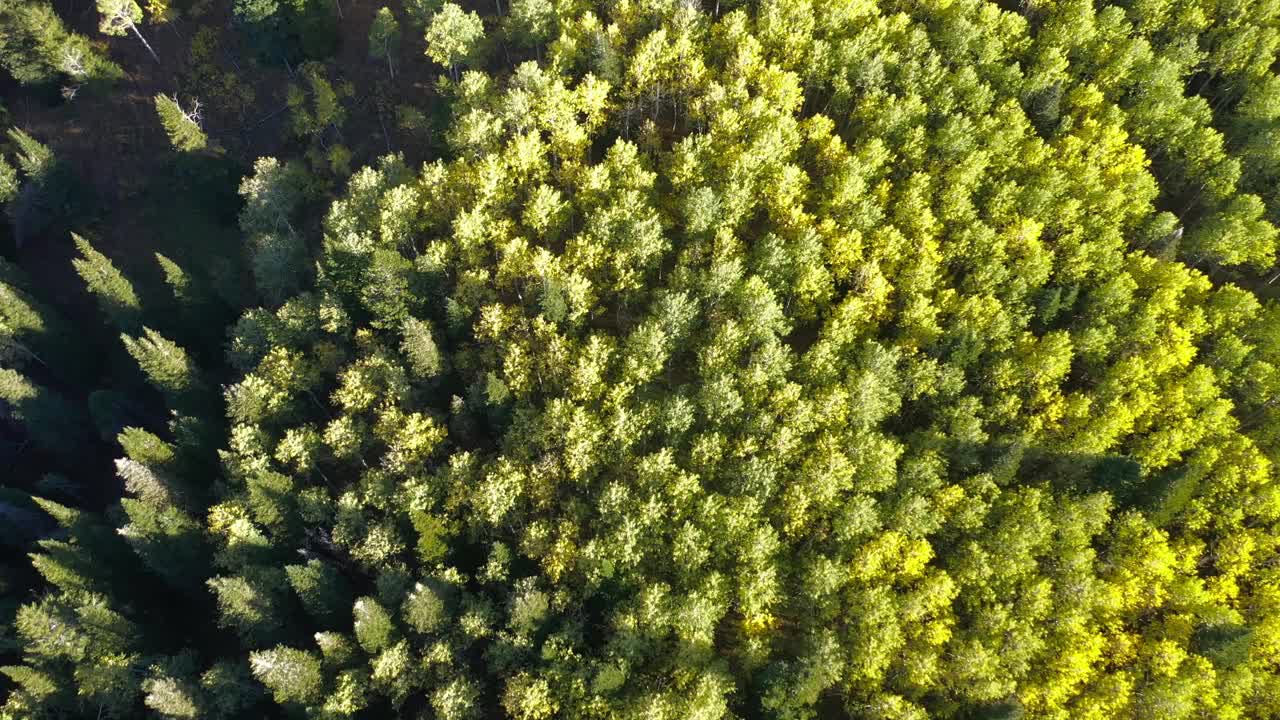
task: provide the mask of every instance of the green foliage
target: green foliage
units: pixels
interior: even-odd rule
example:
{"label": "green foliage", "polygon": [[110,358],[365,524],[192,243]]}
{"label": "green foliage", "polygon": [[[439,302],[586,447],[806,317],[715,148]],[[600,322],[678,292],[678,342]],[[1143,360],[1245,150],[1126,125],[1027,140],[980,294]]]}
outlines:
{"label": "green foliage", "polygon": [[289,582],[307,612],[325,627],[339,627],[351,606],[351,598],[345,581],[340,573],[330,565],[320,560],[313,559],[302,565],[290,565],[285,568]]}
{"label": "green foliage", "polygon": [[513,0],[510,4],[510,13],[506,21],[507,33],[519,43],[531,46],[539,46],[552,38],[557,22],[554,4],[551,0]]}
{"label": "green foliage", "polygon": [[38,302],[30,293],[30,288],[25,285],[25,277],[16,273],[8,278],[0,280],[0,358],[8,367],[19,368],[29,365],[36,365],[64,376],[75,376],[74,370],[79,366],[75,344],[71,342],[68,322],[55,310]]}
{"label": "green foliage", "polygon": [[[11,128],[6,135],[14,147],[14,157],[23,176],[16,195],[10,201],[6,209],[12,224],[15,237],[19,244],[30,238],[59,231],[82,221],[89,211],[91,203],[88,191],[65,164],[59,161],[51,149],[18,128]],[[12,175],[6,182],[13,183]]]}
{"label": "green foliage", "polygon": [[477,13],[464,11],[460,6],[447,1],[432,17],[425,31],[426,55],[433,61],[447,68],[456,75],[456,66],[461,65],[469,65],[477,61],[481,42],[484,36],[483,22]]}
{"label": "green foliage", "polygon": [[[301,160],[259,159],[240,185],[240,245],[159,264],[168,293],[189,309],[169,316],[81,238],[75,266],[170,413],[126,376],[94,377],[94,419],[125,451],[115,465],[125,496],[102,513],[14,495],[0,506],[38,578],[15,605],[7,717],[309,717],[558,718],[1240,718],[1280,716],[1279,493],[1280,307],[1270,297],[1277,238],[1275,24],[1270,6],[980,2],[815,4],[807,0],[591,5],[515,0],[490,16],[430,0],[395,7],[433,61],[395,67],[398,15],[382,7],[350,60],[385,59],[398,81],[356,91],[340,62],[292,64],[343,4],[236,2],[233,14],[295,78],[278,120]],[[67,441],[85,425],[55,368],[57,316],[27,280],[0,263],[3,358],[0,386],[10,433],[42,450],[24,464],[98,454]],[[383,116],[399,86],[419,88],[443,65],[439,103],[401,112],[418,141],[396,153]],[[204,301],[205,256],[236,256],[256,293]],[[224,354],[181,333],[219,303],[237,306]],[[24,184],[60,167],[39,142],[15,135]],[[375,147],[389,153],[335,183]]]}
{"label": "green foliage", "polygon": [[303,138],[315,137],[340,128],[345,118],[345,112],[340,102],[339,95],[325,76],[323,66],[317,63],[308,63],[300,68],[300,73],[308,83],[305,90],[297,85],[290,85],[288,92],[288,103],[290,110],[291,132],[298,137]]}
{"label": "green foliage", "polygon": [[141,324],[141,309],[140,302],[131,282],[117,269],[110,259],[93,248],[90,243],[78,235],[71,235],[81,256],[71,262],[102,310],[117,327],[126,332],[133,332],[139,329]]}
{"label": "green foliage", "polygon": [[194,395],[200,392],[202,385],[197,369],[185,350],[149,328],[144,327],[142,336],[135,338],[122,334],[122,340],[128,353],[134,358],[153,385],[166,396],[172,406],[180,407]]}
{"label": "green foliage", "polygon": [[428,379],[437,376],[442,370],[440,353],[433,336],[431,326],[426,322],[412,317],[405,319],[402,331],[403,338],[401,348],[413,373],[419,378]]}
{"label": "green foliage", "polygon": [[322,679],[319,663],[314,656],[304,651],[286,647],[279,647],[269,650],[255,652],[250,655],[250,663],[254,676],[269,689],[278,703],[302,703],[317,699],[322,689]]}
{"label": "green foliage", "polygon": [[240,226],[248,233],[253,234],[274,232],[289,227],[289,218],[303,198],[306,179],[305,171],[294,163],[281,163],[275,158],[260,158],[255,162],[253,174],[244,178],[239,187],[239,193],[246,203],[240,214]]}
{"label": "green foliage", "polygon": [[38,183],[46,180],[55,167],[55,159],[51,150],[20,129],[12,127],[8,132],[9,139],[16,146],[16,156],[19,167],[30,180]]}
{"label": "green foliage", "polygon": [[19,187],[19,182],[17,170],[0,154],[0,203],[4,203],[9,201],[17,194]]}
{"label": "green foliage", "polygon": [[125,35],[127,31],[134,29],[142,20],[143,16],[142,8],[133,0],[97,0],[97,6],[100,16],[99,30],[105,34],[117,36]]}
{"label": "green foliage", "polygon": [[386,62],[389,75],[394,80],[395,74],[395,65],[394,61],[399,51],[400,35],[400,26],[391,10],[386,7],[382,7],[378,10],[370,27],[368,38],[369,48],[368,53],[370,58],[377,58]]}
{"label": "green foliage", "polygon": [[316,0],[236,0],[233,6],[233,15],[238,24],[246,30],[251,42],[265,58],[275,61],[288,61],[300,58],[320,59],[332,55],[338,40],[337,24],[332,3]]}
{"label": "green foliage", "polygon": [[189,152],[204,149],[207,144],[207,138],[201,126],[200,108],[198,100],[191,110],[185,110],[175,99],[163,94],[155,95],[155,107],[172,145],[180,151]]}
{"label": "green foliage", "polygon": [[104,85],[120,78],[123,72],[84,37],[69,30],[50,4],[29,0],[12,0],[0,5],[0,26],[6,30],[0,36],[0,66],[20,83],[31,84],[48,83],[59,79],[72,84]]}
{"label": "green foliage", "polygon": [[18,372],[8,368],[0,368],[0,398],[10,415],[19,422],[33,442],[40,448],[51,453],[74,452],[85,438],[84,417],[80,409],[69,402],[54,390],[35,384]]}

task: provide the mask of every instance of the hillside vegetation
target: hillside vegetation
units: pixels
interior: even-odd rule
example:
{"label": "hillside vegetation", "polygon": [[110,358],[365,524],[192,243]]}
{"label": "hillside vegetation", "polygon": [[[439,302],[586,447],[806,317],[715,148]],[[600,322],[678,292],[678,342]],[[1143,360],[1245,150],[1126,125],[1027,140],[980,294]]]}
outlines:
{"label": "hillside vegetation", "polygon": [[[37,0],[0,0],[0,65],[13,79],[9,120],[44,124],[10,132],[0,176],[14,247],[0,267],[0,398],[10,480],[0,489],[2,718],[337,718],[675,720],[759,719],[1164,720],[1280,717],[1280,304],[1274,302],[1280,197],[1280,4],[1256,1],[761,0],[499,0],[494,5],[237,0],[233,5],[98,0],[103,35]],[[127,153],[129,193],[99,167],[112,161],[77,108],[146,110],[145,153]]]}

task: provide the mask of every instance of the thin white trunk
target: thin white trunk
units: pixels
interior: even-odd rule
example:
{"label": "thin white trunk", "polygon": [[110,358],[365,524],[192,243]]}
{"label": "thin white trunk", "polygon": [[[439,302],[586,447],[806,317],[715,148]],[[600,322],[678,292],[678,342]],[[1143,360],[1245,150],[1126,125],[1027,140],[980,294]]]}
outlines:
{"label": "thin white trunk", "polygon": [[156,62],[162,64],[160,59],[144,36],[139,31],[134,23],[130,22],[128,25],[129,28],[143,44],[146,49]]}

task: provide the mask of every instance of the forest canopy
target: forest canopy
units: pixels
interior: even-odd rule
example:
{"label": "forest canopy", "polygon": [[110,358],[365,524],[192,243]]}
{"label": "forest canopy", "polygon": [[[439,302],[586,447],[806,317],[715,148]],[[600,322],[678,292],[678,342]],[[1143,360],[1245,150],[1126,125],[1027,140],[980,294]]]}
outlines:
{"label": "forest canopy", "polygon": [[[0,168],[10,245],[0,263],[0,437],[12,477],[0,487],[0,718],[342,718],[664,720],[927,720],[1272,718],[1280,711],[1280,304],[1275,300],[1280,213],[1280,4],[1257,2],[895,0],[511,0],[491,5],[413,0],[387,6],[295,0],[100,2],[89,16],[38,0],[0,0],[0,70],[13,80]],[[112,113],[146,113],[149,153],[108,155]]]}

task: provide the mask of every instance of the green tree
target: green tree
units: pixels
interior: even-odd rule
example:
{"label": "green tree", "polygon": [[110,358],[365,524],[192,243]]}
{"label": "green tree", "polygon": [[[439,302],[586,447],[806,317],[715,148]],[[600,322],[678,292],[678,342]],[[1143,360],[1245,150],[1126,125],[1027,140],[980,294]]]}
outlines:
{"label": "green tree", "polygon": [[281,646],[268,650],[254,652],[250,656],[250,666],[255,677],[270,690],[278,703],[306,703],[318,699],[322,690],[323,679],[319,661],[311,654],[301,650]]}
{"label": "green tree", "polygon": [[191,109],[184,109],[175,99],[163,94],[157,94],[155,98],[155,107],[172,145],[177,149],[186,152],[204,149],[207,144],[207,138],[201,126],[202,121],[201,106],[198,100],[194,101]]}
{"label": "green tree", "polygon": [[395,80],[395,68],[394,59],[399,50],[400,36],[400,25],[389,8],[382,7],[377,12],[371,25],[368,38],[369,46],[369,57],[374,58],[380,58],[386,61],[390,79]]}
{"label": "green tree", "polygon": [[54,391],[36,384],[12,369],[0,368],[0,400],[5,403],[13,417],[20,421],[31,439],[39,448],[51,453],[75,453],[87,438],[83,414],[80,409]]}
{"label": "green tree", "polygon": [[93,248],[90,243],[74,233],[72,237],[81,256],[71,261],[77,273],[82,279],[102,310],[117,327],[126,332],[135,332],[141,327],[141,306],[132,284],[115,266],[110,259]]}
{"label": "green tree", "polygon": [[153,385],[164,395],[172,407],[179,408],[187,404],[202,391],[203,385],[197,369],[185,350],[149,328],[144,327],[142,335],[136,338],[123,334],[121,338],[128,353],[134,358]]}
{"label": "green tree", "polygon": [[467,12],[454,3],[446,2],[432,17],[425,31],[426,54],[429,59],[447,68],[456,81],[459,65],[468,65],[477,60],[481,42],[484,37],[483,23],[479,15],[474,12]]}
{"label": "green tree", "polygon": [[138,28],[138,24],[143,20],[143,9],[133,0],[97,0],[97,6],[100,17],[99,30],[105,34],[115,36],[123,36],[127,31],[133,33],[143,45],[151,56],[157,63],[161,62],[158,56]]}

